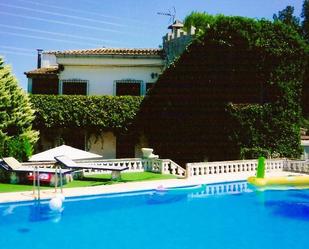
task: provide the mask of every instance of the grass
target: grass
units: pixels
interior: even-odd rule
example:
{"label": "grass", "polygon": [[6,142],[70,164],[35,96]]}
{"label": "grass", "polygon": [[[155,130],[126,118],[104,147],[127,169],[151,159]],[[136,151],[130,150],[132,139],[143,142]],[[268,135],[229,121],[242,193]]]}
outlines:
{"label": "grass", "polygon": [[[15,184],[1,183],[0,184],[0,193],[8,192],[12,192],[27,191],[31,191],[33,187],[32,186],[32,185]],[[47,189],[51,187],[47,187],[43,186],[42,188]]]}
{"label": "grass", "polygon": [[[115,181],[111,181],[111,174],[103,174],[89,175],[80,180],[75,180],[63,186],[66,188],[83,187],[106,185],[115,184],[123,182],[128,182],[145,181],[154,180],[171,179],[175,179],[178,177],[171,175],[163,175],[155,173],[149,172],[139,172],[135,173],[121,173],[121,180]],[[0,193],[9,192],[28,191],[32,190],[32,185],[10,184],[0,183]],[[43,186],[44,189],[52,188],[53,187]]]}

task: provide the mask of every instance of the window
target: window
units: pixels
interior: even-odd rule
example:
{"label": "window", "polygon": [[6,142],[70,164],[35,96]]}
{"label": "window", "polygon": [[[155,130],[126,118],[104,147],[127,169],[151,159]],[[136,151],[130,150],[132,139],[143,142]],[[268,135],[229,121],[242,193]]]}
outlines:
{"label": "window", "polygon": [[32,81],[32,88],[31,93],[34,94],[58,94],[58,79],[56,78],[33,78]]}
{"label": "window", "polygon": [[84,80],[63,80],[62,83],[62,94],[69,95],[87,95],[88,82]]}
{"label": "window", "polygon": [[153,88],[154,87],[154,83],[146,83],[146,89],[145,93],[147,93],[149,89]]}
{"label": "window", "polygon": [[140,96],[141,94],[141,85],[142,81],[132,80],[123,80],[119,81],[116,81],[115,84],[115,95],[118,96],[128,95],[135,96]]}

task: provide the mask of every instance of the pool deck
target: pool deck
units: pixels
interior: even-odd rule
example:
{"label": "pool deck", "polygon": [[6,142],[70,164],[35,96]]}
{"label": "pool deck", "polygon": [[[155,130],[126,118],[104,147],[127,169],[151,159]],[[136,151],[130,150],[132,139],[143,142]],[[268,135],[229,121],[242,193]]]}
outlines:
{"label": "pool deck", "polygon": [[[201,184],[210,184],[228,182],[238,181],[242,181],[246,180],[249,176],[253,176],[252,173],[236,173],[231,174],[224,174],[222,175],[194,177],[186,179],[179,179],[157,180],[139,182],[123,183],[116,184],[110,185],[105,185],[89,187],[67,188],[63,189],[63,195],[66,197],[84,196],[91,195],[96,195],[118,193],[137,191],[150,190],[156,189],[159,186],[163,186],[164,188],[179,187],[189,186]],[[32,191],[23,191],[25,192],[20,192],[0,193],[0,203],[10,202],[29,201],[33,200],[34,198]],[[43,189],[41,192],[41,199],[49,199],[53,197],[57,194],[54,189],[48,190]],[[273,172],[266,175],[269,176],[277,176],[298,175],[302,174],[287,172]],[[58,193],[60,193],[60,189],[58,189]]]}

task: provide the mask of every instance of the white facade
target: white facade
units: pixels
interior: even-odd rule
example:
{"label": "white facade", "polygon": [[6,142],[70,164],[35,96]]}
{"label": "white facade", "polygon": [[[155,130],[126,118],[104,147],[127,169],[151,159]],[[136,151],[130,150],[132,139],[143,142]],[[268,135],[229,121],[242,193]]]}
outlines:
{"label": "white facade", "polygon": [[[136,83],[140,84],[140,95],[145,95],[146,91],[146,84],[151,83],[155,83],[159,75],[162,73],[164,65],[164,59],[159,55],[157,51],[148,54],[143,51],[154,51],[152,50],[142,50],[141,54],[135,54],[131,52],[135,49],[127,49],[121,54],[117,54],[117,49],[115,54],[105,54],[104,49],[99,50],[103,52],[98,54],[96,50],[88,50],[90,54],[80,54],[82,50],[65,51],[61,52],[57,51],[53,52],[42,52],[41,68],[33,71],[35,73],[40,73],[40,71],[46,71],[45,69],[58,67],[57,75],[59,87],[58,91],[59,95],[63,93],[63,82],[81,82],[87,84],[87,95],[116,95],[116,82],[127,83]],[[29,92],[36,93],[32,91],[32,80],[33,76],[28,77]],[[111,49],[105,49],[108,51]]]}
{"label": "white facade", "polygon": [[50,67],[54,67],[58,65],[57,63],[56,56],[53,54],[49,54],[43,53],[42,56],[41,67],[43,68]]}
{"label": "white facade", "polygon": [[[41,53],[41,68],[28,72],[29,92],[36,94],[50,94],[49,89],[54,88],[52,94],[64,94],[65,87],[69,85],[74,92],[75,86],[80,85],[75,83],[82,83],[84,88],[86,85],[86,95],[116,95],[116,88],[118,83],[125,84],[126,89],[128,84],[139,85],[134,94],[141,95],[145,95],[147,85],[156,82],[158,77],[162,72],[164,67],[164,60],[161,55],[162,50],[156,49],[94,49],[92,50],[76,50],[48,52]],[[95,134],[86,134],[78,136],[74,139],[84,140],[84,149],[103,156],[105,159],[116,158],[118,149],[117,146],[119,138],[111,131],[102,131]],[[42,131],[40,141],[40,150],[44,150],[52,148],[61,144],[62,131],[60,129],[51,136]],[[139,155],[140,147],[144,146],[144,141],[140,141],[133,149],[135,155]],[[126,95],[122,91],[120,95]],[[85,94],[84,90],[82,94]]]}
{"label": "white facade", "polygon": [[102,132],[99,134],[95,134],[97,135],[92,134],[87,140],[87,148],[90,152],[95,153],[101,155],[106,159],[112,159],[116,158],[116,137],[114,133],[112,132]]}
{"label": "white facade", "polygon": [[162,72],[163,66],[163,60],[161,59],[113,58],[106,58],[57,58],[57,63],[63,65],[64,70],[59,73],[58,78],[59,76],[60,89],[63,81],[76,80],[88,82],[88,95],[115,95],[115,89],[116,81],[127,80],[139,81],[141,84],[141,95],[145,95],[145,83],[153,83],[157,80],[157,76]]}

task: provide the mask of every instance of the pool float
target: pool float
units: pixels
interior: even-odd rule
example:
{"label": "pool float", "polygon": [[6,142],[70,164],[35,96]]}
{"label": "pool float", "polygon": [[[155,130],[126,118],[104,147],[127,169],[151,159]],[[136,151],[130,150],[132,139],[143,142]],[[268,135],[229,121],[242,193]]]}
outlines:
{"label": "pool float", "polygon": [[284,177],[268,177],[264,178],[250,177],[248,179],[248,183],[259,187],[276,186],[308,186],[309,188],[309,176],[286,176]]}
{"label": "pool float", "polygon": [[309,187],[309,176],[292,176],[272,177],[265,177],[265,158],[261,156],[258,160],[257,176],[255,177],[250,177],[247,179],[248,183],[249,183],[257,187],[281,186],[285,187]]}

